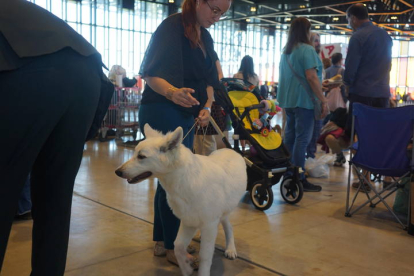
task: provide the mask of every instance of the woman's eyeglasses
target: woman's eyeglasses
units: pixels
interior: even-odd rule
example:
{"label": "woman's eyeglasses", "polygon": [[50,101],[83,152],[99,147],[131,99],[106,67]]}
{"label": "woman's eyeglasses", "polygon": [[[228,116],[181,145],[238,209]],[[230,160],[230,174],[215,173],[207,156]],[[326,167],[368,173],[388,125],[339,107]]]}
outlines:
{"label": "woman's eyeglasses", "polygon": [[214,19],[215,18],[219,17],[220,21],[221,19],[225,19],[227,16],[227,14],[226,13],[222,14],[220,9],[219,9],[215,7],[214,8],[212,7],[211,6],[208,1],[205,1],[211,10],[213,14]]}

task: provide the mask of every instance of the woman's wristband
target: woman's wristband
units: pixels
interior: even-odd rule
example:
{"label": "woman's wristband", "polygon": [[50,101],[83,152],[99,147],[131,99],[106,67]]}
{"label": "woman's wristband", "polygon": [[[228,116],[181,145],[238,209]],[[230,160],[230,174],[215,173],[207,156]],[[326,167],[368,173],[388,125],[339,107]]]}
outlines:
{"label": "woman's wristband", "polygon": [[211,108],[209,107],[203,107],[204,110],[208,110],[211,115]]}

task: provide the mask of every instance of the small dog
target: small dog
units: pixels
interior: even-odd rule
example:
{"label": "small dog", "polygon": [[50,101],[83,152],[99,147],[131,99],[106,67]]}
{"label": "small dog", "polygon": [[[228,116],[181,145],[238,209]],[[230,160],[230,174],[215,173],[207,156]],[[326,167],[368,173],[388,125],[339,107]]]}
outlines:
{"label": "small dog", "polygon": [[167,194],[168,203],[174,213],[182,222],[175,243],[175,254],[183,275],[190,275],[193,271],[186,253],[186,249],[197,230],[201,229],[200,263],[198,275],[203,276],[209,276],[219,223],[221,222],[226,235],[226,245],[225,256],[231,260],[237,257],[232,227],[229,220],[229,214],[238,204],[246,190],[247,180],[246,165],[242,156],[230,149],[223,149],[215,151],[209,156],[203,156],[194,154],[182,144],[183,132],[181,126],[166,135],[152,129],[147,123],[144,127],[146,139],[137,145],[133,157],[116,170],[116,175],[127,179],[128,183],[134,184],[153,176],[157,177],[165,190]]}

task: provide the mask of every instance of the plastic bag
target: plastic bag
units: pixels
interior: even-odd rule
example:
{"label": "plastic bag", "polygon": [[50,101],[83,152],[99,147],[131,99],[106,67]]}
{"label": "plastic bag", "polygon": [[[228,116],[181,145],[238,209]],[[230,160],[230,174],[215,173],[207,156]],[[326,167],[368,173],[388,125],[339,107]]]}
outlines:
{"label": "plastic bag", "polygon": [[341,107],[341,108],[345,108],[346,107],[346,103],[345,105],[341,92],[341,88],[337,87],[330,90],[326,97],[327,98],[329,110],[332,112]]}
{"label": "plastic bag", "polygon": [[328,163],[332,163],[335,157],[334,155],[329,154],[325,154],[315,159],[311,158],[308,158],[305,163],[305,168],[307,172],[310,177],[321,178],[325,178],[329,177],[330,168],[329,167]]}
{"label": "plastic bag", "polygon": [[120,76],[121,80],[126,77],[126,71],[122,66],[118,65],[113,65],[110,70],[108,74],[108,78],[111,82],[115,84],[116,82],[116,77],[119,76]]}

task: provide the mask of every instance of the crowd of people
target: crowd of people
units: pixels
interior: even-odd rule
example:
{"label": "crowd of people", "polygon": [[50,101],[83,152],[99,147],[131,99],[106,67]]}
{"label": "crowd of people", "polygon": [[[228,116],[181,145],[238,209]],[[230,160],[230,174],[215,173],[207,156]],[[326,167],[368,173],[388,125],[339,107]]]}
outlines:
{"label": "crowd of people", "polygon": [[[81,161],[84,142],[93,137],[107,109],[113,88],[102,72],[101,56],[92,46],[63,21],[33,4],[22,0],[5,0],[0,3],[0,90],[16,92],[6,94],[0,109],[3,124],[14,136],[1,136],[1,143],[8,146],[2,152],[0,168],[3,181],[0,187],[0,272],[17,203],[29,174],[32,200],[33,228],[33,244],[32,275],[63,275],[65,268],[74,180]],[[291,162],[304,170],[300,175],[305,192],[319,192],[323,187],[309,183],[305,173],[305,158],[314,158],[318,140],[337,155],[336,166],[344,163],[343,149],[349,147],[352,104],[358,102],[377,107],[388,107],[390,95],[389,79],[392,41],[388,33],[370,22],[366,7],[362,4],[354,4],[347,10],[346,17],[354,32],[350,40],[344,71],[341,53],[333,54],[330,65],[319,58],[320,36],[311,32],[311,22],[303,17],[293,19],[279,67],[280,76],[277,88],[277,99],[286,116],[284,142],[291,154]],[[153,128],[165,133],[180,127],[188,134],[182,143],[187,147],[193,149],[195,125],[202,128],[207,126],[214,107],[214,90],[218,89],[223,75],[218,57],[208,28],[223,17],[230,7],[232,0],[183,0],[182,12],[170,16],[161,23],[153,35],[145,54],[140,73],[146,83],[139,112],[139,120],[142,127],[147,123]],[[180,223],[168,205],[162,183],[158,183],[154,204],[154,256],[164,256],[172,263],[177,264],[173,249]],[[239,70],[233,77],[245,80],[256,86],[261,82],[254,70],[253,57],[244,56]],[[344,103],[349,102],[349,111],[343,107],[333,110],[328,104],[328,95],[337,89]],[[215,149],[215,145],[206,146],[206,134],[198,142],[198,153],[208,154]],[[341,75],[344,85],[323,81]],[[197,268],[198,260],[190,255],[195,248],[187,249],[193,267]],[[16,102],[27,107],[23,112],[15,106]],[[39,41],[47,33],[52,39]],[[264,87],[263,96],[273,93]],[[21,116],[23,124],[14,124]],[[331,112],[329,120],[323,120]],[[63,89],[65,93],[55,93]]]}

